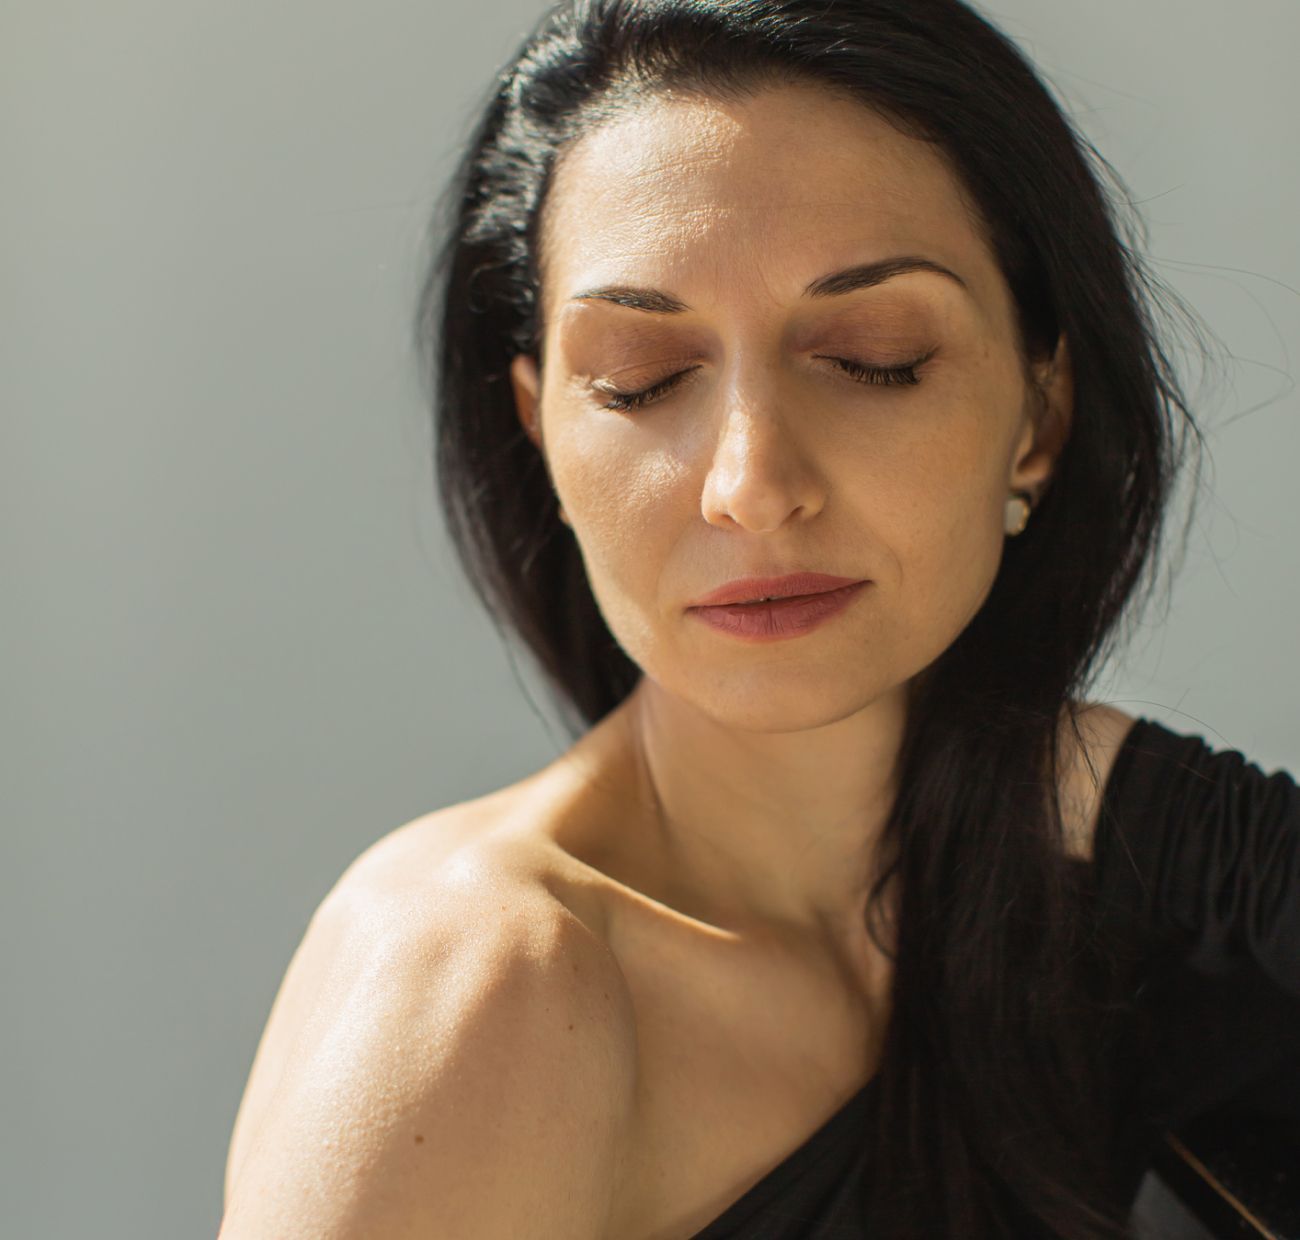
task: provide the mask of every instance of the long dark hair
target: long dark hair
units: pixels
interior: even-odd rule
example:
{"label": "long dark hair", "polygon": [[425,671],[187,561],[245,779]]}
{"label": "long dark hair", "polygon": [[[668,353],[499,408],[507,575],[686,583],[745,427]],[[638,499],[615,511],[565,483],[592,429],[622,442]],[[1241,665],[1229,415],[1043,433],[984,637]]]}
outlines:
{"label": "long dark hair", "polygon": [[591,125],[663,87],[739,99],[765,84],[804,80],[847,94],[945,154],[977,206],[990,244],[1016,302],[1022,357],[1042,357],[1066,333],[1074,369],[1074,425],[1049,487],[1025,533],[1009,542],[983,609],[914,684],[898,774],[900,791],[886,828],[867,918],[877,943],[883,892],[897,879],[897,917],[882,946],[894,960],[892,1018],[879,1068],[871,1202],[871,1234],[885,1237],[1125,1236],[1128,1192],[1115,1173],[1115,1036],[1128,996],[1088,909],[1086,872],[1066,855],[1058,796],[1058,728],[1078,730],[1076,707],[1152,575],[1189,429],[1202,444],[1154,318],[1167,297],[1196,331],[1195,320],[1150,273],[1105,181],[1123,182],[1072,125],[1014,44],[959,0],[569,0],[550,11],[497,79],[434,229],[440,242],[420,298],[417,336],[433,394],[437,477],[449,534],[482,603],[536,658],[577,732],[621,703],[641,676],[601,618],[541,458],[517,420],[507,371],[514,354],[540,351],[539,220],[558,153]]}

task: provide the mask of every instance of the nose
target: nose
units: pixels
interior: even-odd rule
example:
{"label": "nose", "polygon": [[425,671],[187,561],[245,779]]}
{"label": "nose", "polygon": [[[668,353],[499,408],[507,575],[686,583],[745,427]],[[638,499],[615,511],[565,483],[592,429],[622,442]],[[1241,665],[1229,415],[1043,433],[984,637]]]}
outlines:
{"label": "nose", "polygon": [[738,394],[727,401],[701,496],[702,514],[711,525],[741,527],[753,533],[772,532],[791,520],[807,520],[821,510],[825,500],[825,485],[792,431],[795,410],[782,407],[774,393],[758,394],[752,392],[745,396]]}

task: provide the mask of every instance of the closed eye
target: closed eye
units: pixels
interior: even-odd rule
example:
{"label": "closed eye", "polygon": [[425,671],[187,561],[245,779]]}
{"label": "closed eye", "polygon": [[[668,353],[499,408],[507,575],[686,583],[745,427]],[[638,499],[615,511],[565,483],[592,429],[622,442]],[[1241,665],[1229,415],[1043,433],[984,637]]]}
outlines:
{"label": "closed eye", "polygon": [[915,370],[928,359],[928,355],[910,363],[893,366],[877,366],[858,362],[851,359],[813,355],[833,362],[857,381],[871,385],[914,385],[920,382]]}
{"label": "closed eye", "polygon": [[[813,355],[818,359],[831,361],[856,381],[873,386],[908,386],[920,384],[916,370],[933,356],[934,350],[930,351],[913,362],[892,366],[878,366],[826,355]],[[642,390],[628,393],[607,390],[603,391],[609,398],[603,407],[610,410],[625,411],[641,408],[662,396],[699,368],[697,366],[670,376]]]}
{"label": "closed eye", "polygon": [[636,392],[626,393],[604,389],[597,385],[597,390],[601,390],[610,398],[602,407],[613,410],[626,411],[639,408],[651,402],[668,391],[700,367],[697,366],[670,376],[649,387]]}

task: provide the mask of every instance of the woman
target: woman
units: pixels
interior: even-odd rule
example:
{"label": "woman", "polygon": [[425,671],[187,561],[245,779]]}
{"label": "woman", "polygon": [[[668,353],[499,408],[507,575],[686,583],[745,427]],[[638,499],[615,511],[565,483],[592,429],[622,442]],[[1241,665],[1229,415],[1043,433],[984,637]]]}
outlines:
{"label": "woman", "polygon": [[551,766],[514,786],[408,823],[358,858],[315,915],[271,1013],[232,1140],[224,1237],[590,1238],[1120,1236],[1160,1127],[1240,1092],[1300,1055],[1300,793],[1292,779],[1086,698],[1085,689],[1154,560],[1190,417],[1152,325],[1153,286],[1118,230],[1083,143],[1011,43],[956,0],[572,0],[551,13],[502,74],[455,183],[448,239],[428,284],[419,323],[437,372],[438,470],[451,532],[485,604],[523,637],[576,717],[577,742]]}

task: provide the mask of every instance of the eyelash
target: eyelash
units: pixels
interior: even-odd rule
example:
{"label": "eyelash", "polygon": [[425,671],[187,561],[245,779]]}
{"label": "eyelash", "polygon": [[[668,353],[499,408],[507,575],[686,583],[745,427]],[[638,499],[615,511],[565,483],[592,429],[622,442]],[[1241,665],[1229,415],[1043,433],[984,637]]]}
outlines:
{"label": "eyelash", "polygon": [[[814,355],[834,362],[855,380],[868,385],[885,386],[907,386],[919,384],[920,380],[916,374],[916,368],[929,358],[929,354],[909,364],[890,367],[870,366],[848,359]],[[629,411],[643,407],[675,386],[697,367],[671,376],[639,392],[625,393],[609,393],[610,399],[603,407],[614,411]]]}

